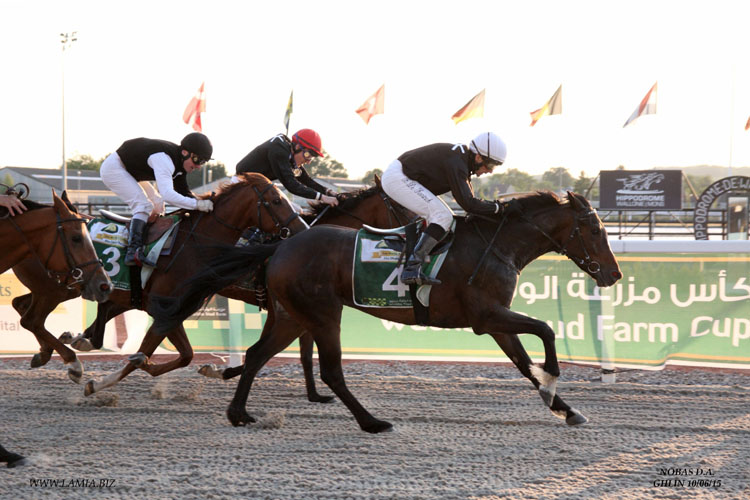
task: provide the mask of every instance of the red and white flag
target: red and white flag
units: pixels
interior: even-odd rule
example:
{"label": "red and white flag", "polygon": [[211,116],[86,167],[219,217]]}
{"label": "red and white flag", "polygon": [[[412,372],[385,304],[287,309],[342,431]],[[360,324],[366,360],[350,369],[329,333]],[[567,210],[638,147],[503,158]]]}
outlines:
{"label": "red and white flag", "polygon": [[375,115],[384,113],[384,84],[379,89],[362,104],[355,112],[364,120],[366,124],[369,124],[370,119]]}
{"label": "red and white flag", "polygon": [[201,113],[206,112],[206,101],[204,93],[204,82],[203,82],[194,97],[190,101],[183,114],[183,120],[187,125],[192,123],[192,127],[195,131],[202,132]]}
{"label": "red and white flag", "polygon": [[749,116],[747,123],[746,121],[745,130],[750,130],[750,118]]}
{"label": "red and white flag", "polygon": [[628,119],[623,126],[623,128],[627,126],[641,116],[649,114],[656,114],[657,110],[657,83],[654,84],[642,100],[639,105]]}

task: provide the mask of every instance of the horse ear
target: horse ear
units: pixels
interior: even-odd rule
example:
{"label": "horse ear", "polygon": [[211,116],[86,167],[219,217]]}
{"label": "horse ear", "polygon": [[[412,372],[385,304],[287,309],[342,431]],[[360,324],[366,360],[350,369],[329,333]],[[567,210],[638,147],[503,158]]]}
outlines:
{"label": "horse ear", "polygon": [[66,190],[65,189],[62,193],[61,200],[63,201],[70,211],[75,212],[73,213],[78,213],[78,210],[69,198]]}
{"label": "horse ear", "polygon": [[381,180],[379,175],[375,174],[374,175],[374,179],[375,185],[379,188],[381,188]]}
{"label": "horse ear", "polygon": [[53,205],[58,211],[63,210],[63,211],[67,211],[67,209],[64,202],[57,194],[53,188],[52,192],[53,200]]}
{"label": "horse ear", "polygon": [[582,196],[576,194],[570,191],[567,191],[567,195],[569,200],[573,205],[576,211],[578,211],[586,209],[586,205],[585,200]]}

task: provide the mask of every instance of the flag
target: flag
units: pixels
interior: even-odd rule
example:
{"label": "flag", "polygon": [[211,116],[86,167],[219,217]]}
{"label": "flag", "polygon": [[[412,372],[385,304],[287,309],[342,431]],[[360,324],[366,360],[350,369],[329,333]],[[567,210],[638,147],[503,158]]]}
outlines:
{"label": "flag", "polygon": [[551,98],[547,101],[543,107],[530,113],[532,120],[530,126],[534,126],[540,118],[546,115],[554,115],[562,113],[562,92],[561,94],[562,85],[560,85]]}
{"label": "flag", "polygon": [[379,89],[362,104],[355,112],[364,120],[367,125],[374,114],[384,114],[384,84]]}
{"label": "flag", "polygon": [[192,127],[195,131],[202,132],[201,113],[206,112],[206,101],[204,93],[204,82],[203,82],[194,97],[190,101],[183,114],[183,119],[184,123],[189,124],[192,122]]}
{"label": "flag", "polygon": [[750,130],[750,117],[749,117],[747,122],[745,126],[745,130]]}
{"label": "flag", "polygon": [[655,83],[628,119],[623,126],[623,128],[625,127],[642,115],[655,114],[657,109],[656,107],[657,103],[657,83]]}
{"label": "flag", "polygon": [[290,95],[284,118],[284,122],[286,130],[286,135],[288,135],[290,119],[290,117],[293,111],[293,89],[290,94]]}
{"label": "flag", "polygon": [[478,117],[483,117],[485,96],[485,88],[482,91],[472,98],[469,102],[456,112],[451,117],[455,124],[468,119]]}

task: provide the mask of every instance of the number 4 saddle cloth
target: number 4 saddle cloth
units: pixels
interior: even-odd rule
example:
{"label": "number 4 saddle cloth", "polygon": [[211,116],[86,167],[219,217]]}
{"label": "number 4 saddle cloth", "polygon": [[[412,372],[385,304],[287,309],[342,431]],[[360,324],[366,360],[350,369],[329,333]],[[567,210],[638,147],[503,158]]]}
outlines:
{"label": "number 4 saddle cloth", "polygon": [[[119,218],[115,220],[105,217],[98,217],[88,222],[87,226],[96,251],[115,289],[130,290],[131,286],[129,267],[124,264],[124,259],[129,236],[129,226]],[[166,255],[170,252],[180,217],[176,215],[169,215],[165,217],[160,217],[148,232],[147,237],[146,251],[149,259],[156,261],[160,255]],[[155,268],[144,265],[141,269],[141,282],[144,286]]]}
{"label": "number 4 saddle cloth", "polygon": [[[397,266],[402,250],[402,242],[395,243],[391,240],[399,240],[400,236],[394,237],[382,234],[375,234],[365,229],[359,229],[353,259],[353,299],[355,304],[362,307],[413,308],[409,286],[403,283],[400,278],[403,268],[403,262]],[[428,262],[423,265],[423,274],[432,277],[436,277],[447,255],[447,245],[441,253],[431,255]],[[416,294],[418,299],[426,308],[429,304],[429,295],[432,285],[423,285],[418,287]]]}

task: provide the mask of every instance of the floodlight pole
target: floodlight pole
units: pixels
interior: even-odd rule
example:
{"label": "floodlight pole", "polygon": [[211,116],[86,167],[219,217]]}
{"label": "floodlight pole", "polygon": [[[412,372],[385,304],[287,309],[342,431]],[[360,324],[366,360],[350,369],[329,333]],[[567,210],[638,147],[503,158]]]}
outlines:
{"label": "floodlight pole", "polygon": [[65,76],[64,72],[65,56],[65,49],[72,47],[73,42],[77,41],[77,32],[74,32],[68,33],[60,33],[63,54],[62,57],[61,69],[62,85],[62,187],[63,191],[67,190],[67,167],[65,147]]}

